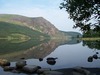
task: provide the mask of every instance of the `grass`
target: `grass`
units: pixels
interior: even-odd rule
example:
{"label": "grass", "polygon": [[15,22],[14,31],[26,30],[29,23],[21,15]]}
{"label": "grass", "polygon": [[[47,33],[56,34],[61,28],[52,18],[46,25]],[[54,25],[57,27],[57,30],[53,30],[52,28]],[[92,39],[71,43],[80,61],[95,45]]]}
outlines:
{"label": "grass", "polygon": [[[0,38],[5,38],[10,35],[11,36],[11,34],[17,34],[19,35],[19,34],[28,36],[32,38],[32,39],[36,38],[34,39],[40,39],[42,35],[43,36],[45,37],[43,38],[50,37],[46,34],[40,33],[39,31],[33,30],[25,26],[21,26],[16,24],[7,23],[5,22],[0,22]],[[14,37],[16,36],[14,35],[14,36],[12,35]]]}
{"label": "grass", "polygon": [[12,34],[8,36],[7,37],[6,39],[12,43],[19,43],[27,41],[32,38],[29,38],[31,37],[21,34],[17,34],[19,33],[15,34]]}
{"label": "grass", "polygon": [[81,38],[81,40],[88,41],[93,41],[100,40],[100,37],[90,38],[92,37],[88,38]]}

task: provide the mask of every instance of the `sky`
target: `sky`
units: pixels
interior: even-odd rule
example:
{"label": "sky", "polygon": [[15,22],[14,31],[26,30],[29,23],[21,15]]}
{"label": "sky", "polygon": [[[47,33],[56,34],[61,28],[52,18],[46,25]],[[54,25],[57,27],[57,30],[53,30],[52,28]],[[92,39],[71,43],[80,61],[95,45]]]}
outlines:
{"label": "sky", "polygon": [[25,16],[30,17],[42,17],[46,19],[53,24],[54,24],[54,26],[60,30],[65,31],[73,31],[80,32],[80,30],[78,29],[73,29],[74,22],[70,19],[69,20],[69,16],[68,14],[65,10],[61,10],[59,7],[61,2],[63,2],[63,0],[0,0],[0,14],[16,14]]}

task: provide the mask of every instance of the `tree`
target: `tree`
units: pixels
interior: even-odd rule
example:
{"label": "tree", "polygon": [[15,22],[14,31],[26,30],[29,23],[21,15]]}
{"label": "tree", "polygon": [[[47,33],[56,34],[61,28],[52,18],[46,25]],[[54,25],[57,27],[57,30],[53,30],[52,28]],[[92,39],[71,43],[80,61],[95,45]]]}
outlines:
{"label": "tree", "polygon": [[66,9],[66,10],[68,13],[71,20],[72,18],[75,23],[74,28],[75,28],[79,27],[82,31],[86,32],[91,30],[91,29],[95,31],[100,31],[100,0],[63,0],[64,1],[60,4],[61,6],[60,5],[61,10],[62,8]]}

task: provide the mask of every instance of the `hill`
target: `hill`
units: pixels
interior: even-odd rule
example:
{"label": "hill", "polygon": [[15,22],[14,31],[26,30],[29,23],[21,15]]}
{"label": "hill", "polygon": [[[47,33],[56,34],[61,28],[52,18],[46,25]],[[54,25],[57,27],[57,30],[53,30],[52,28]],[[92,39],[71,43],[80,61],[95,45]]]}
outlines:
{"label": "hill", "polygon": [[60,31],[62,32],[60,33],[64,33],[65,36],[67,36],[71,38],[75,38],[82,37],[82,34],[78,32],[69,31],[71,32]]}
{"label": "hill", "polygon": [[29,28],[40,32],[43,33],[47,34],[51,36],[55,36],[55,35],[59,34],[59,30],[52,24],[48,21],[42,17],[34,17],[36,18],[27,17],[19,15],[7,14],[0,14],[0,21],[1,21],[5,22],[19,25],[24,26],[30,27]]}
{"label": "hill", "polygon": [[17,41],[21,42],[22,41],[23,42],[29,40],[30,38],[33,39],[40,39],[38,41],[44,40],[46,38],[50,38],[50,36],[46,34],[40,33],[39,31],[33,30],[25,26],[21,26],[17,24],[14,24],[6,22],[0,22],[0,39],[5,39],[9,41],[14,42],[14,40],[16,40],[15,43]]}
{"label": "hill", "polygon": [[[47,36],[55,38],[58,38],[63,39],[61,38],[65,39],[71,37],[77,37],[79,36],[80,38],[81,34],[80,33],[74,32],[66,32],[58,30],[54,25],[42,17],[28,17],[19,15],[9,14],[0,14],[0,33],[1,31],[0,35],[1,37],[1,33],[3,35],[7,34],[6,35],[12,32],[13,34],[13,32],[17,33],[21,33],[35,38],[40,37]],[[10,36],[11,37],[13,38],[14,37]],[[4,31],[5,30],[7,31]]]}

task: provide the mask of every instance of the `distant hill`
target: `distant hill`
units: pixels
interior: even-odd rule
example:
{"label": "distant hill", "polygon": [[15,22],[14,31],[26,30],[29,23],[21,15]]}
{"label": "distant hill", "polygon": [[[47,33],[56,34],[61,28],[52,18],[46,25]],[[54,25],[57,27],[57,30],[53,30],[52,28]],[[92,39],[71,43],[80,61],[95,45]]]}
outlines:
{"label": "distant hill", "polygon": [[69,31],[71,32],[60,31],[63,33],[64,33],[65,36],[72,37],[73,38],[82,37],[82,34],[78,32]]}

